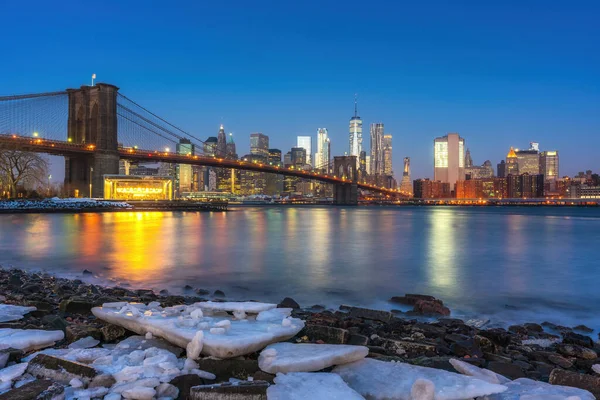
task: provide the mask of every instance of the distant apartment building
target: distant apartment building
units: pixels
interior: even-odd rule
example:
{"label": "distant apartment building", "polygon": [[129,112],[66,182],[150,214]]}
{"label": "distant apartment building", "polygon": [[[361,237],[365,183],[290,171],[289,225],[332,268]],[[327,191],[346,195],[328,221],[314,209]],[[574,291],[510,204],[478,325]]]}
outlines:
{"label": "distant apartment building", "polygon": [[508,197],[507,178],[479,178],[477,179],[471,179],[457,182],[456,187],[456,199],[500,199]]}
{"label": "distant apartment building", "polygon": [[531,198],[539,198],[544,197],[544,179],[543,175],[537,174],[533,175],[527,174],[523,174],[519,175],[510,175],[506,178],[507,180],[508,198],[522,198],[526,199]]}
{"label": "distant apartment building", "polygon": [[252,133],[250,136],[250,154],[262,156],[266,159],[268,158],[269,140],[268,136],[261,133]]}
{"label": "distant apartment building", "polygon": [[415,198],[427,199],[431,199],[450,198],[451,194],[450,184],[446,182],[434,181],[427,179],[419,179],[413,181],[413,190]]}
{"label": "distant apartment building", "polygon": [[490,178],[494,177],[494,171],[491,162],[487,159],[482,166],[473,166],[465,167],[465,179],[477,179]]}
{"label": "distant apartment building", "polygon": [[569,198],[578,199],[600,199],[600,186],[589,186],[585,184],[571,184],[568,192],[569,194]]}
{"label": "distant apartment building", "polygon": [[457,181],[464,179],[465,145],[465,139],[460,137],[458,133],[450,133],[445,136],[434,139],[434,181],[438,181],[449,184],[452,191]]}

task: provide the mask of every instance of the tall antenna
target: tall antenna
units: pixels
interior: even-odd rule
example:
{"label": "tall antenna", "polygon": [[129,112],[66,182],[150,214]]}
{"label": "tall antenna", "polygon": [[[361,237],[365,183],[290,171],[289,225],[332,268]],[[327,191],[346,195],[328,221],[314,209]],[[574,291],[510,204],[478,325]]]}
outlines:
{"label": "tall antenna", "polygon": [[353,116],[357,117],[357,95],[355,92],[355,115]]}

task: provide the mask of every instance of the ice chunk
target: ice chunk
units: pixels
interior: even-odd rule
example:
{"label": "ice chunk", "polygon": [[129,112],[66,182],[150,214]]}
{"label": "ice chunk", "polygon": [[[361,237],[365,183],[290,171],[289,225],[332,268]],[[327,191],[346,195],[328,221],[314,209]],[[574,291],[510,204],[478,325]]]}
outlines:
{"label": "ice chunk", "polygon": [[0,353],[0,369],[5,367],[7,363],[10,356],[9,352],[2,352],[4,353]]}
{"label": "ice chunk", "polygon": [[285,318],[291,315],[292,308],[277,308],[272,310],[262,311],[257,315],[256,320],[259,321],[276,321],[281,322]]}
{"label": "ice chunk", "polygon": [[109,391],[109,389],[104,387],[94,387],[96,388],[92,388],[83,390],[76,390],[74,393],[74,397],[78,399],[89,398],[89,399],[94,398],[101,398],[105,396]]}
{"label": "ice chunk", "polygon": [[233,314],[235,318],[239,320],[243,320],[246,319],[247,316],[245,312],[243,311],[234,311]]}
{"label": "ice chunk", "polygon": [[413,385],[411,389],[411,400],[435,400],[435,385],[431,381],[424,379],[417,379]]}
{"label": "ice chunk", "polygon": [[7,322],[22,319],[24,315],[28,313],[36,310],[36,307],[14,306],[16,305],[2,304],[0,302],[0,322]]}
{"label": "ice chunk", "polygon": [[157,387],[156,390],[156,395],[159,397],[169,397],[174,399],[178,397],[179,393],[179,389],[175,386],[168,383],[163,383]]}
{"label": "ice chunk", "polygon": [[362,396],[348,386],[338,375],[330,373],[315,373],[295,372],[297,373],[279,374],[274,379],[275,385],[271,385],[267,390],[267,398],[270,400],[303,400],[307,399],[316,400],[330,400],[334,399],[355,400],[365,400]]}
{"label": "ice chunk", "polygon": [[268,373],[275,374],[280,372],[284,373],[293,372],[307,372],[318,371],[331,366],[349,363],[360,360],[366,357],[369,351],[367,347],[361,346],[346,345],[308,344],[276,343],[269,346],[261,352],[258,360],[260,369]]}
{"label": "ice chunk", "polygon": [[550,384],[525,378],[520,378],[506,384],[507,390],[502,393],[484,396],[480,400],[578,400],[594,400],[595,398],[591,393],[585,390],[577,388]]}
{"label": "ice chunk", "polygon": [[104,398],[104,400],[121,400],[121,395],[118,393],[108,393]]}
{"label": "ice chunk", "polygon": [[79,388],[83,387],[83,382],[80,380],[76,378],[74,378],[69,381],[69,385],[73,387],[74,388]]}
{"label": "ice chunk", "polygon": [[203,344],[204,332],[202,331],[197,331],[194,336],[192,340],[187,344],[186,349],[187,357],[191,359],[198,359],[203,348]]}
{"label": "ice chunk", "polygon": [[0,328],[0,349],[9,348],[13,348],[23,350],[25,352],[51,346],[57,341],[64,339],[64,333],[60,331],[30,330],[26,330],[6,328]]}
{"label": "ice chunk", "polygon": [[123,391],[122,396],[127,399],[146,400],[152,400],[156,392],[153,388],[145,387],[136,387],[131,389]]}
{"label": "ice chunk", "polygon": [[145,339],[149,340],[153,338],[153,336],[151,332],[147,332],[145,335]]}
{"label": "ice chunk", "polygon": [[23,375],[29,364],[25,362],[26,363],[21,363],[6,367],[0,370],[0,382],[9,382]]}
{"label": "ice chunk", "polygon": [[470,399],[475,397],[504,392],[507,386],[485,382],[481,380],[447,371],[395,362],[387,362],[370,359],[364,359],[353,363],[337,366],[333,371],[341,376],[348,385],[362,395],[372,400],[387,399],[410,399],[413,386],[418,379],[425,379],[431,381],[435,387],[435,400],[447,400]]}
{"label": "ice chunk", "polygon": [[592,370],[597,373],[600,374],[600,364],[595,364],[592,366]]}
{"label": "ice chunk", "polygon": [[460,373],[469,376],[491,383],[498,384],[503,384],[509,382],[511,380],[501,375],[489,370],[480,368],[466,362],[455,359],[450,359],[450,364]]}
{"label": "ice chunk", "polygon": [[198,308],[190,312],[190,315],[192,319],[200,319],[204,316],[203,315],[202,309]]}
{"label": "ice chunk", "polygon": [[211,334],[216,335],[224,335],[226,332],[227,331],[223,328],[211,328],[210,331]]}
{"label": "ice chunk", "polygon": [[[230,358],[251,353],[260,350],[269,344],[290,339],[304,327],[304,321],[290,317],[290,326],[282,326],[283,313],[277,321],[237,320],[232,317],[225,317],[230,323],[230,327],[225,334],[214,334],[209,331],[217,322],[223,321],[224,317],[210,317],[205,315],[196,326],[187,326],[179,324],[183,320],[192,320],[190,315],[185,313],[189,308],[175,307],[166,308],[158,315],[138,315],[130,312],[131,306],[122,307],[130,310],[122,313],[117,309],[92,308],[92,313],[98,318],[110,323],[121,326],[139,334],[150,332],[155,336],[161,337],[178,346],[184,348],[192,341],[198,331],[203,331],[201,354],[221,358]],[[216,310],[218,305],[227,304],[226,309],[234,309],[238,306],[243,309],[257,312],[262,308],[276,306],[262,303],[233,303],[214,303]],[[136,307],[136,309],[145,311],[143,307]],[[213,304],[209,302],[197,304]]]}
{"label": "ice chunk", "polygon": [[226,330],[230,329],[231,325],[231,321],[229,320],[224,320],[217,322],[215,325],[215,327],[222,328]]}
{"label": "ice chunk", "polygon": [[250,302],[215,302],[209,301],[205,302],[194,303],[203,309],[207,310],[216,311],[228,311],[230,312],[243,311],[248,314],[257,314],[261,312],[267,310],[274,309],[278,306],[275,304],[268,303]]}
{"label": "ice chunk", "polygon": [[97,346],[100,342],[100,341],[90,336],[83,338],[76,341],[72,343],[67,347],[70,349],[84,349],[91,348]]}

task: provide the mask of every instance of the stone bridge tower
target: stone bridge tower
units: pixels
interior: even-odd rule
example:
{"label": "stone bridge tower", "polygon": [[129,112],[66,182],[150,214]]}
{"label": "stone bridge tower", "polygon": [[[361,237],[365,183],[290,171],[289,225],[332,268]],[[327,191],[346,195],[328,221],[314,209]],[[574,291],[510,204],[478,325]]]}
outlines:
{"label": "stone bridge tower", "polygon": [[93,86],[83,86],[78,89],[67,89],[68,95],[68,122],[67,139],[69,143],[91,145],[95,146],[94,154],[71,157],[65,157],[65,189],[70,196],[89,197],[91,192],[91,197],[103,197],[104,191],[104,175],[111,174],[119,174],[119,162],[117,132],[117,96],[118,88],[113,85],[100,83]]}
{"label": "stone bridge tower", "polygon": [[334,184],[333,191],[334,204],[339,205],[358,205],[358,192],[357,183],[358,179],[357,172],[357,156],[334,156],[334,174],[336,177],[348,179],[349,183],[342,183]]}

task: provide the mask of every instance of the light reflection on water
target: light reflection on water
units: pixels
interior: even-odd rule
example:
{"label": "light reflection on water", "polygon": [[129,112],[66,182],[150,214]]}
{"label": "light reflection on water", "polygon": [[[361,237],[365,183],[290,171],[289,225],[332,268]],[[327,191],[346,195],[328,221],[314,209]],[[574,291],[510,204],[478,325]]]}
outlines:
{"label": "light reflection on water", "polygon": [[277,301],[288,295],[303,304],[351,304],[392,308],[386,301],[389,297],[410,292],[428,293],[442,298],[459,314],[482,314],[500,318],[552,319],[563,322],[572,318],[593,320],[596,311],[592,305],[600,303],[600,294],[596,289],[600,283],[596,243],[600,243],[600,209],[420,208],[243,207],[224,213],[124,212],[120,213],[0,215],[0,264],[35,270],[41,269],[61,275],[80,276],[83,269],[91,270],[102,279],[113,283],[180,292],[186,284],[199,288],[222,289],[232,297]]}

